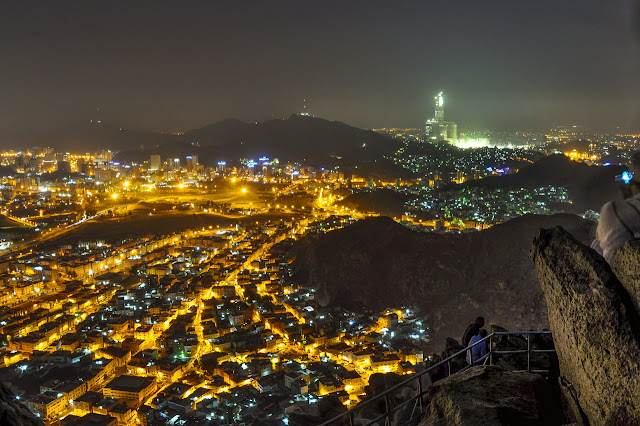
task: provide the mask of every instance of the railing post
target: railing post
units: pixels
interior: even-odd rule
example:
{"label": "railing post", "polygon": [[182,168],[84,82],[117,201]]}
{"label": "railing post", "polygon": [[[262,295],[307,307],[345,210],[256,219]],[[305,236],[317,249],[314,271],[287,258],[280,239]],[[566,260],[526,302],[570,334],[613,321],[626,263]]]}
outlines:
{"label": "railing post", "polygon": [[[419,381],[419,403],[414,403],[410,418],[413,419],[415,410],[419,407],[422,413],[425,409],[425,405],[422,399],[422,395],[425,390],[421,380],[422,375],[428,374],[429,371],[441,371],[445,363],[447,364],[448,375],[451,376],[452,372],[451,360],[460,356],[465,356],[469,348],[465,348],[438,362],[420,373],[418,377],[411,377],[387,390],[383,393],[363,402],[363,406],[373,403],[379,404],[380,399],[384,397],[385,409],[384,413],[378,416],[376,421],[368,424],[373,424],[384,418],[386,426],[391,425],[390,404],[388,399],[389,391],[405,386],[410,386],[411,381],[417,378]],[[531,336],[543,334],[553,334],[549,331],[524,331],[520,332],[492,333],[487,340],[490,346],[488,356],[491,365],[494,363],[493,354],[499,355],[501,351],[494,350],[493,340],[493,336],[521,336],[526,335],[527,343],[527,372],[532,372],[531,355],[534,350],[538,353],[543,352],[552,352],[555,350],[538,350],[532,348]],[[355,414],[356,408],[352,407],[349,412],[338,415],[331,419],[324,422],[321,426],[330,426],[337,422],[344,424],[344,417],[349,415],[349,425],[354,426],[355,422]],[[517,350],[508,350],[502,351],[505,354],[520,354],[525,351],[521,349]],[[403,403],[402,406],[409,403],[416,398],[411,398]],[[362,407],[358,407],[358,411],[361,411]],[[396,410],[397,406],[392,409]]]}
{"label": "railing post", "polygon": [[422,376],[418,376],[419,388],[419,401],[420,415],[422,415],[423,411],[423,404],[422,400],[423,396],[422,394],[423,392],[422,380]]}
{"label": "railing post", "polygon": [[493,365],[493,351],[492,336],[490,336],[489,339],[489,365]]}
{"label": "railing post", "polygon": [[530,361],[531,353],[531,339],[529,334],[527,334],[527,372],[530,373],[531,371]]}
{"label": "railing post", "polygon": [[390,425],[389,412],[388,393],[384,395],[385,405],[385,425]]}

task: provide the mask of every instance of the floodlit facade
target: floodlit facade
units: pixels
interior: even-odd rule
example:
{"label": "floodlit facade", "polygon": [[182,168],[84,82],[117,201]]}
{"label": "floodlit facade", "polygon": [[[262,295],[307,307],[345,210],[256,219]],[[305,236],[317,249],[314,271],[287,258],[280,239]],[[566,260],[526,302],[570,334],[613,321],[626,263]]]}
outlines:
{"label": "floodlit facade", "polygon": [[450,142],[455,142],[457,139],[457,123],[445,121],[444,99],[442,91],[435,98],[435,111],[434,118],[431,118],[426,121],[425,132],[425,140],[433,142],[445,141]]}

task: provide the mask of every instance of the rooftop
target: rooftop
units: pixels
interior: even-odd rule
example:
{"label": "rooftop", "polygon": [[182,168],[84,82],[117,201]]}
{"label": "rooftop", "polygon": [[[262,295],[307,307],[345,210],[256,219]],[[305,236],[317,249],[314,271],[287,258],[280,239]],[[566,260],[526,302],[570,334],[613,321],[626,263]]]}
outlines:
{"label": "rooftop", "polygon": [[107,426],[112,425],[116,418],[110,416],[97,414],[95,413],[91,413],[82,417],[73,415],[70,415],[63,419],[60,424],[63,426]]}
{"label": "rooftop", "polygon": [[110,381],[105,387],[114,390],[129,392],[139,392],[148,387],[152,382],[151,380],[141,377],[126,375],[122,375]]}

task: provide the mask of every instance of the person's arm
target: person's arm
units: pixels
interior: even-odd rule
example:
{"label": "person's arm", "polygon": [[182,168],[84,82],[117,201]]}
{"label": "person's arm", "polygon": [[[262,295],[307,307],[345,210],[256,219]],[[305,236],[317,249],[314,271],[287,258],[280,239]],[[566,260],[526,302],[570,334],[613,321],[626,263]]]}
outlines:
{"label": "person's arm", "polygon": [[596,235],[596,239],[592,242],[591,247],[593,249],[599,254],[602,256],[603,256],[603,252],[600,241]]}
{"label": "person's arm", "polygon": [[598,224],[596,230],[596,235],[594,240],[591,245],[591,249],[592,248],[601,255],[604,256],[603,252],[604,246],[605,241],[611,225],[612,217],[612,210],[611,206],[612,202],[606,202],[601,209]]}
{"label": "person's arm", "polygon": [[471,330],[472,325],[469,325],[465,330],[463,334],[461,342],[462,346],[467,347],[472,336],[470,336]]}

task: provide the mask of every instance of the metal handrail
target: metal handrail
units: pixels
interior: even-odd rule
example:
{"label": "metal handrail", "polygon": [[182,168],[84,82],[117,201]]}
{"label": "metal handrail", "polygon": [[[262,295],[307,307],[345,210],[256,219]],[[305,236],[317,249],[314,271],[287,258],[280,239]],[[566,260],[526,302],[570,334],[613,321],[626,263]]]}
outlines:
{"label": "metal handrail", "polygon": [[[328,426],[333,423],[341,420],[348,416],[350,425],[354,425],[354,413],[361,410],[364,407],[376,401],[385,400],[385,413],[368,422],[365,426],[370,426],[384,418],[388,419],[390,414],[414,401],[420,405],[420,414],[423,414],[423,396],[427,394],[428,390],[423,389],[421,377],[426,374],[441,366],[448,365],[448,376],[451,376],[451,360],[469,351],[477,345],[488,340],[488,352],[468,367],[479,364],[479,362],[489,360],[489,365],[493,365],[493,355],[514,354],[527,353],[527,369],[520,372],[526,372],[543,373],[548,372],[543,370],[531,370],[530,360],[532,353],[548,353],[555,352],[555,349],[532,349],[530,335],[539,335],[552,334],[551,330],[544,330],[542,331],[525,331],[503,332],[494,332],[428,368],[393,386],[378,395],[363,402],[357,406],[320,424],[319,426]],[[493,338],[501,336],[512,336],[510,335],[526,336],[527,344],[527,349],[508,351],[495,351],[493,347]],[[415,380],[418,380],[419,390],[418,394],[401,403],[397,406],[389,410],[388,395],[396,389],[407,386]]]}

